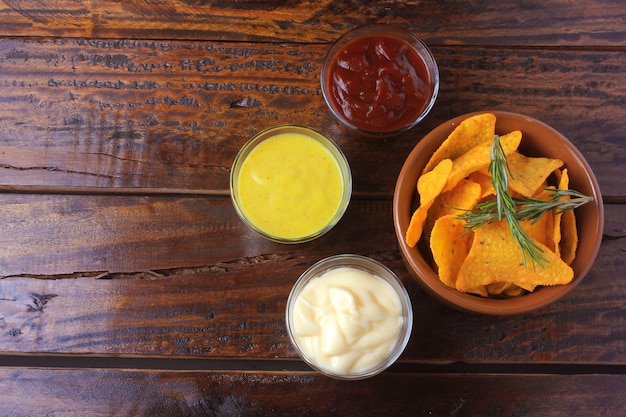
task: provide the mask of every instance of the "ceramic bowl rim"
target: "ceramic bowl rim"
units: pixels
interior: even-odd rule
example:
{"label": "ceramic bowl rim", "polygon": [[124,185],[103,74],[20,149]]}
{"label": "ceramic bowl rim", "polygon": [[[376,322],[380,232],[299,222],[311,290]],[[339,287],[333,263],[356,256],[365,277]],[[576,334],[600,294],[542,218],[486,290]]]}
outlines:
{"label": "ceramic bowl rim", "polygon": [[[394,190],[393,205],[394,226],[402,257],[407,269],[425,291],[438,300],[461,311],[493,315],[507,315],[527,313],[544,307],[560,299],[573,290],[582,280],[591,268],[597,256],[602,238],[604,223],[604,213],[601,192],[596,178],[590,166],[580,152],[565,136],[546,124],[534,118],[513,112],[490,110],[484,110],[461,115],[441,124],[423,137],[413,149],[405,161],[401,170]],[[595,237],[587,263],[575,270],[575,276],[571,283],[563,286],[545,287],[526,295],[508,299],[489,299],[462,293],[443,284],[417,248],[409,248],[404,241],[404,233],[408,224],[406,206],[400,206],[401,201],[407,202],[400,195],[407,186],[407,177],[411,177],[411,171],[415,175],[413,166],[422,152],[432,153],[447,136],[463,119],[482,113],[491,113],[495,115],[498,125],[498,119],[507,119],[533,125],[537,128],[550,133],[559,139],[584,172],[586,177],[576,179],[588,185],[594,200],[587,209],[596,216],[591,227]]]}

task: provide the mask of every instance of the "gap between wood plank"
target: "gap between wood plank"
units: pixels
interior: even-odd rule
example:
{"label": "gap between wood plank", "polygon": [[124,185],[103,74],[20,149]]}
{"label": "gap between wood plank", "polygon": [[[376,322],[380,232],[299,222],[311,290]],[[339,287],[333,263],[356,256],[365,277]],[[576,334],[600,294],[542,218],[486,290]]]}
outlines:
{"label": "gap between wood plank", "polygon": [[[221,189],[195,189],[173,188],[153,188],[149,187],[135,188],[130,188],[116,187],[112,188],[81,186],[47,186],[15,185],[0,185],[0,193],[11,194],[69,195],[114,196],[191,196],[230,197],[230,191]],[[394,197],[392,192],[365,192],[353,191],[352,198],[357,199],[380,200],[390,200]]]}
{"label": "gap between wood plank", "polygon": [[[230,190],[216,189],[195,189],[173,188],[153,188],[149,187],[133,188],[112,188],[81,186],[42,186],[20,185],[0,185],[0,193],[26,194],[59,195],[126,196],[198,196],[221,197],[230,197]],[[366,192],[352,191],[352,198],[360,200],[366,199],[371,200],[393,200],[393,192]],[[626,204],[626,196],[603,196],[603,200],[604,204]]]}
{"label": "gap between wood plank", "polygon": [[[160,371],[203,371],[294,372],[315,372],[299,359],[246,359],[143,357],[113,357],[93,355],[58,355],[42,354],[22,355],[0,354],[0,368],[82,369],[126,369]],[[405,362],[399,361],[390,367],[386,372],[402,373],[443,374],[545,374],[578,375],[605,374],[626,375],[626,364],[592,363],[484,363],[471,364],[463,362],[437,363]]]}

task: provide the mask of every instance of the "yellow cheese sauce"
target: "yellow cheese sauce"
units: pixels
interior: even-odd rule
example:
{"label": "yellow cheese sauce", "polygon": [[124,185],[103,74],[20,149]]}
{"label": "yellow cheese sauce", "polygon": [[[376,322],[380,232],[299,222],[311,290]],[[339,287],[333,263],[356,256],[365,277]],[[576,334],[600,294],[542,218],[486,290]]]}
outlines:
{"label": "yellow cheese sauce", "polygon": [[335,373],[350,373],[363,372],[373,368],[390,354],[398,342],[404,322],[401,299],[391,285],[381,278],[359,269],[348,267],[342,267],[331,270],[307,283],[295,300],[293,312],[293,330],[301,349],[319,366]]}
{"label": "yellow cheese sauce", "polygon": [[284,239],[296,239],[306,237],[323,230],[333,219],[341,206],[343,193],[342,173],[336,159],[324,145],[309,136],[298,133],[281,133],[267,139],[257,145],[243,161],[239,174],[237,187],[241,209],[250,223],[267,234]]}

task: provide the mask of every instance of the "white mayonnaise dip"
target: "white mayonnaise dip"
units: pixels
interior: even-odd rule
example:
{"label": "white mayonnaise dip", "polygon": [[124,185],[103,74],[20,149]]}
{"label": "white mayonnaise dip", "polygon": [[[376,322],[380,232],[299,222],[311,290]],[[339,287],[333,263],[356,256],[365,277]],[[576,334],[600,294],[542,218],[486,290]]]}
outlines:
{"label": "white mayonnaise dip", "polygon": [[366,371],[374,367],[392,351],[398,342],[404,321],[400,298],[391,285],[381,278],[359,269],[348,267],[342,267],[331,270],[307,283],[295,300],[293,314],[293,324],[294,336],[298,339],[301,350],[320,366],[334,373],[349,373]]}

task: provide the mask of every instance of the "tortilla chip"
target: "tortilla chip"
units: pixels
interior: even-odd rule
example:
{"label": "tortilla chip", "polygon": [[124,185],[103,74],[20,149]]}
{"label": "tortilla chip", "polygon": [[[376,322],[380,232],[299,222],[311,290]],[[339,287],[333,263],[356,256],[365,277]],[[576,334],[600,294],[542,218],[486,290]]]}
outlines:
{"label": "tortilla chip", "polygon": [[[453,161],[453,167],[443,191],[449,190],[455,187],[458,182],[473,172],[483,169],[489,166],[492,141],[475,146]],[[505,155],[509,155],[517,150],[522,138],[521,131],[514,131],[500,137],[501,145]]]}
{"label": "tortilla chip", "polygon": [[514,284],[511,284],[508,288],[503,291],[504,294],[509,297],[515,297],[519,296],[523,294],[525,290],[522,288]]}
{"label": "tortilla chip", "polygon": [[429,209],[435,199],[441,192],[446,183],[452,168],[452,161],[448,159],[444,159],[431,171],[423,175],[418,179],[417,188],[420,199],[420,205],[411,217],[410,223],[405,236],[405,240],[408,246],[413,247],[417,244],[422,234],[423,226]]}
{"label": "tortilla chip", "polygon": [[[543,215],[541,218],[527,221],[521,221],[520,224],[528,236],[535,241],[540,243],[545,246],[550,250],[554,252],[555,245],[554,240],[554,215],[552,211]],[[554,191],[547,190],[541,187],[538,192],[531,196],[534,198],[549,201],[550,199],[550,194]]]}
{"label": "tortilla chip", "polygon": [[439,195],[435,200],[429,210],[424,224],[424,228],[422,233],[426,236],[430,236],[434,225],[437,220],[443,216],[454,214],[455,216],[463,213],[463,210],[470,210],[474,208],[481,196],[481,185],[464,179],[454,188]]}
{"label": "tortilla chip", "polygon": [[468,254],[472,239],[472,233],[467,231],[464,227],[464,221],[456,219],[456,215],[450,214],[439,218],[433,227],[430,242],[433,258],[438,268],[439,277],[442,282],[450,287],[455,288],[456,281],[460,268]]}
{"label": "tortilla chip", "polygon": [[524,156],[518,152],[514,152],[507,156],[507,160],[510,172],[509,185],[511,190],[525,196],[530,196],[534,195],[546,180],[550,174],[563,165],[563,161],[558,159],[546,158],[537,158]]}
{"label": "tortilla chip", "polygon": [[495,128],[496,116],[490,113],[484,113],[469,118],[462,121],[451,133],[435,152],[423,170],[424,173],[428,172],[440,163],[443,159],[453,159],[457,158],[473,147],[486,142],[491,143],[495,134]]}
{"label": "tortilla chip", "polygon": [[553,225],[552,216],[548,213],[537,220],[521,221],[520,224],[526,233],[532,240],[542,244],[548,248],[548,250],[553,251],[554,244],[552,239],[551,232],[553,229]]}
{"label": "tortilla chip", "polygon": [[496,282],[485,287],[487,291],[490,295],[513,297],[521,295],[525,290],[511,282],[499,281],[501,282]]}
{"label": "tortilla chip", "polygon": [[505,289],[507,289],[510,285],[514,285],[510,283],[502,281],[498,281],[493,283],[486,286],[487,292],[492,295],[499,295],[503,293]]}
{"label": "tortilla chip", "polygon": [[459,272],[456,284],[456,289],[463,292],[480,293],[480,288],[501,281],[508,281],[531,292],[537,285],[548,286],[569,283],[573,278],[573,270],[555,254],[546,247],[540,243],[536,243],[543,251],[543,256],[547,259],[543,267],[529,265],[525,266],[518,244],[512,237],[507,222],[503,221],[486,224],[474,231],[474,238],[468,255]]}
{"label": "tortilla chip", "polygon": [[[576,223],[573,210],[560,213],[548,212],[538,219],[520,222],[521,227],[542,253],[542,266],[528,260],[528,253],[523,253],[505,220],[484,224],[472,232],[465,229],[463,221],[456,218],[464,210],[472,210],[477,204],[491,199],[496,194],[489,169],[493,139],[495,135],[495,116],[489,112],[463,120],[453,131],[432,156],[417,183],[420,205],[412,215],[405,239],[410,248],[415,246],[424,235],[428,237],[431,253],[442,283],[463,292],[484,296],[515,297],[542,286],[568,284],[573,278],[573,269],[568,265],[573,262],[578,242]],[[517,152],[523,135],[519,130],[500,136],[500,142],[509,167],[509,190],[512,197],[531,197],[548,201],[556,187],[547,185],[553,172],[560,190],[569,187],[568,173],[562,160],[554,158],[529,157]]]}
{"label": "tortilla chip", "polygon": [[[553,232],[554,252],[561,257],[560,252],[560,243],[562,238],[561,233],[561,224],[562,212],[556,212],[553,214],[554,224]],[[568,180],[567,173],[564,181],[563,179],[563,175],[561,170],[555,170],[555,174],[557,178],[557,188],[561,188],[563,186],[568,187]]]}
{"label": "tortilla chip", "polygon": [[571,265],[576,257],[576,251],[578,243],[578,236],[575,215],[574,211],[570,210],[562,213],[561,226],[562,235],[560,247],[560,254],[561,258],[566,264]]}
{"label": "tortilla chip", "polygon": [[472,172],[468,175],[467,179],[480,185],[481,189],[481,193],[480,200],[488,196],[495,195],[495,191],[490,174],[489,174],[486,169]]}
{"label": "tortilla chip", "polygon": [[[555,242],[558,247],[558,252],[565,263],[569,265],[574,261],[576,255],[576,251],[578,243],[578,236],[575,215],[574,211],[570,210],[555,215]],[[558,189],[565,190],[569,188],[569,177],[567,169],[563,169],[559,180]],[[559,237],[559,241],[556,241],[557,237]]]}

